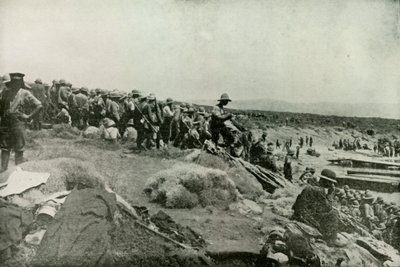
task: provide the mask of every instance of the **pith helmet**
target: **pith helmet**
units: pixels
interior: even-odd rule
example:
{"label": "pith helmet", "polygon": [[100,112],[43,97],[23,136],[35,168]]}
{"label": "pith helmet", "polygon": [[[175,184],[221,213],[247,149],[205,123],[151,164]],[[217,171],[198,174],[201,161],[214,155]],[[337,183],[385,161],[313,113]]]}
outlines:
{"label": "pith helmet", "polygon": [[140,96],[140,94],[139,90],[135,89],[134,88],[131,92],[131,95],[134,96]]}
{"label": "pith helmet", "polygon": [[90,94],[89,93],[89,89],[86,87],[82,87],[81,89],[80,87],[80,92],[86,95]]}
{"label": "pith helmet", "polygon": [[223,93],[218,101],[233,101],[228,97],[230,96],[226,93]]}

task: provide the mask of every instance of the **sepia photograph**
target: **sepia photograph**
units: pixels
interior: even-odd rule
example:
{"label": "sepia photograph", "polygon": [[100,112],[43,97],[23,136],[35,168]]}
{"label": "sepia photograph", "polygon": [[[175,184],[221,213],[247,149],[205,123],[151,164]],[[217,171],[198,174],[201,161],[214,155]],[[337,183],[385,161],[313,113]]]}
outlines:
{"label": "sepia photograph", "polygon": [[149,267],[400,267],[400,0],[33,0],[0,0],[0,267],[113,267],[126,266]]}

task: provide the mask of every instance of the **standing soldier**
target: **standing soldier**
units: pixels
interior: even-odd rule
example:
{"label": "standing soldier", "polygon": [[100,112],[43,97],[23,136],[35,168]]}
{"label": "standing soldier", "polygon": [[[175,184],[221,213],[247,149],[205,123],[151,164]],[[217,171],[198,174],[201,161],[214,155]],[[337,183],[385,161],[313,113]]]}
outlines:
{"label": "standing soldier", "polygon": [[302,148],[304,144],[304,139],[305,138],[301,137],[300,136],[299,143],[300,148]]}
{"label": "standing soldier", "polygon": [[89,101],[88,97],[89,91],[87,87],[82,87],[79,91],[75,98],[79,119],[79,128],[83,129],[87,127],[88,123],[89,113]]}
{"label": "standing soldier", "polygon": [[173,98],[168,98],[167,97],[165,106],[163,107],[164,121],[161,127],[160,131],[161,131],[163,143],[167,146],[171,135],[171,125],[174,114],[172,106],[174,102],[172,99]]}
{"label": "standing soldier", "polygon": [[306,136],[306,146],[308,146],[309,138],[310,137]]}
{"label": "standing soldier", "polygon": [[293,179],[292,174],[292,167],[291,165],[294,153],[294,151],[290,149],[289,148],[287,154],[285,158],[283,170],[285,178],[291,182],[292,182]]}
{"label": "standing soldier", "polygon": [[[79,124],[79,114],[77,105],[76,100],[76,96],[79,92],[79,89],[77,88],[73,88],[72,87],[71,92],[68,97],[68,105],[62,104],[62,109],[67,109],[71,118],[71,125],[74,126],[78,126]],[[64,111],[61,113],[63,114],[66,112]]]}
{"label": "standing soldier", "polygon": [[[29,88],[29,86],[25,84],[23,78],[25,74],[19,73],[10,73],[10,78],[2,82],[5,83],[6,87],[1,93],[0,100],[0,108],[1,128],[0,143],[2,151],[1,154],[1,172],[7,171],[11,150],[13,149],[15,153],[15,164],[18,165],[24,161],[23,154],[25,143],[25,122],[37,114],[42,107],[42,105],[38,99],[34,97],[31,93],[23,88]],[[33,110],[30,114],[26,114],[26,110],[32,106]]]}
{"label": "standing soldier", "polygon": [[175,142],[180,134],[180,122],[182,115],[183,110],[181,106],[178,104],[177,103],[174,107],[174,112],[173,117],[171,123],[171,132],[170,141],[174,141],[174,147],[177,142]]}
{"label": "standing soldier", "polygon": [[314,138],[310,137],[309,142],[310,147],[312,147],[313,143],[313,139]]}
{"label": "standing soldier", "polygon": [[151,94],[147,97],[148,103],[144,106],[142,111],[145,118],[145,124],[147,144],[146,143],[147,148],[151,148],[153,145],[154,140],[155,142],[157,150],[158,149],[160,145],[161,136],[160,135],[160,124],[161,126],[163,120],[159,105],[157,104],[155,94]]}
{"label": "standing soldier", "polygon": [[[47,109],[47,102],[46,89],[44,85],[43,86],[42,81],[39,77],[32,86],[31,91],[34,96],[41,102],[43,106],[45,112]],[[42,109],[38,111],[38,112],[33,118],[33,129],[36,130],[41,130],[42,123],[43,117],[43,111]]]}
{"label": "standing soldier", "polygon": [[142,150],[146,148],[144,147],[143,146],[143,142],[145,139],[145,131],[144,124],[145,120],[144,120],[142,111],[145,105],[146,107],[147,103],[147,97],[140,95],[139,94],[137,100],[138,98],[137,104],[135,100],[135,109],[133,113],[133,117],[135,129],[137,130],[137,138],[136,142],[137,144],[137,148]]}
{"label": "standing soldier", "polygon": [[61,79],[59,83],[60,83],[60,86],[58,92],[58,101],[57,99],[58,106],[61,104],[68,105],[68,96],[69,96],[71,92],[71,88],[70,87],[66,85],[66,83],[64,79]]}
{"label": "standing soldier", "polygon": [[118,127],[120,120],[119,109],[119,105],[116,101],[118,98],[119,100],[121,96],[117,93],[115,92],[111,92],[113,93],[108,94],[106,98],[105,104],[106,112],[106,117],[114,121],[118,129]]}
{"label": "standing soldier", "polygon": [[217,105],[213,108],[210,126],[211,126],[212,140],[218,146],[219,134],[221,134],[227,147],[230,147],[234,141],[234,137],[230,130],[226,127],[225,122],[230,120],[232,118],[232,114],[228,113],[224,108],[231,100],[228,95],[225,93],[221,95],[221,96]]}
{"label": "standing soldier", "polygon": [[278,138],[276,141],[276,149],[279,149],[280,147],[280,143]]}

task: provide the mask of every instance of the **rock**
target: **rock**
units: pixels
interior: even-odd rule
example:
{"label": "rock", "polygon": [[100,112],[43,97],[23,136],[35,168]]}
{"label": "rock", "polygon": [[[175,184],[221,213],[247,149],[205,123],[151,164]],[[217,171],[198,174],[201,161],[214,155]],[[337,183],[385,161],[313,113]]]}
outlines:
{"label": "rock", "polygon": [[253,201],[246,199],[243,200],[239,202],[230,204],[229,207],[230,210],[235,210],[239,212],[240,214],[245,215],[259,215],[263,213],[263,209],[257,204]]}
{"label": "rock", "polygon": [[83,133],[83,136],[87,138],[94,138],[98,136],[99,136],[99,128],[93,126],[89,126]]}

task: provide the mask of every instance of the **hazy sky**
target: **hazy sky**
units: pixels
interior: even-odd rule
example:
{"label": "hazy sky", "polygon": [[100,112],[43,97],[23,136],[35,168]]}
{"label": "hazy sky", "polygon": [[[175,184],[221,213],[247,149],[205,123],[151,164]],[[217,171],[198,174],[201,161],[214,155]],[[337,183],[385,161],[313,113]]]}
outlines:
{"label": "hazy sky", "polygon": [[135,88],[154,93],[162,98],[170,96],[176,99],[217,99],[223,91],[229,93],[232,99],[272,98],[297,102],[329,101],[334,102],[400,102],[400,1],[368,0],[317,0],[313,1],[283,0],[131,0],[106,1],[100,0],[38,0],[32,1],[0,0],[0,73],[23,71],[29,81],[39,77],[48,82],[54,79],[65,78],[76,86],[82,86],[129,90]]}

